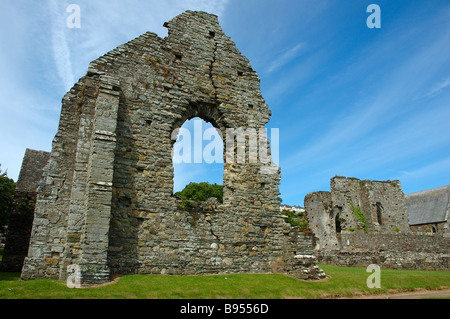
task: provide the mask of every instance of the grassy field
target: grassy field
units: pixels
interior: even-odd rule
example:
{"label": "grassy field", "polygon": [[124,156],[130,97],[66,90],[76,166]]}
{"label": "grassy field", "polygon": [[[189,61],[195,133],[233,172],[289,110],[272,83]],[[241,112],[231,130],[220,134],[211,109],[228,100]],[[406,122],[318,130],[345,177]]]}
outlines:
{"label": "grassy field", "polygon": [[376,294],[385,293],[391,290],[413,290],[414,288],[437,289],[444,286],[450,287],[450,271],[425,271],[381,270],[381,289],[369,289],[365,283],[369,275],[364,268],[350,268],[320,265],[331,278],[318,282],[305,282],[280,274],[213,275],[209,276],[172,276],[150,275],[135,275],[123,276],[116,282],[102,287],[78,289],[71,289],[66,286],[65,282],[53,280],[43,280],[21,281],[18,273],[0,273],[0,299],[20,298],[43,299],[74,299],[78,298],[89,299],[95,298],[108,299],[204,299],[270,299],[293,298],[325,298],[345,296],[349,297],[355,294],[366,293]]}

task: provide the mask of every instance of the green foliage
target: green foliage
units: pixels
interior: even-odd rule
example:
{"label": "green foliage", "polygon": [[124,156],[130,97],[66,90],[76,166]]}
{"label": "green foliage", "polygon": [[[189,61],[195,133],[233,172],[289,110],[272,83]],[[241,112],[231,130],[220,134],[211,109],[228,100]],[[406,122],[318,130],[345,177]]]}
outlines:
{"label": "green foliage", "polygon": [[398,226],[392,226],[391,229],[392,232],[400,232],[400,230]]}
{"label": "green foliage", "polygon": [[202,182],[200,183],[191,183],[186,186],[183,190],[174,194],[177,197],[183,200],[182,204],[186,205],[186,209],[191,204],[189,200],[205,201],[210,198],[215,197],[221,203],[223,203],[223,186],[215,184],[210,184],[206,182]]}
{"label": "green foliage", "polygon": [[13,180],[7,177],[7,173],[1,173],[1,167],[0,169],[0,227],[8,225],[10,213],[14,197],[14,193],[16,184]]}
{"label": "green foliage", "polygon": [[303,212],[297,213],[293,211],[284,210],[280,213],[288,217],[284,220],[287,222],[292,226],[294,227],[298,227],[300,231],[305,231],[308,227],[308,220],[307,220],[305,215]]}
{"label": "green foliage", "polygon": [[187,199],[183,199],[181,203],[179,205],[181,209],[185,210],[191,208],[193,208],[195,206],[193,202],[192,201]]}
{"label": "green foliage", "polygon": [[366,231],[367,231],[367,229],[365,217],[364,213],[361,210],[360,206],[355,207],[353,203],[353,202],[350,203],[352,211],[352,212],[358,219],[363,225],[363,230]]}

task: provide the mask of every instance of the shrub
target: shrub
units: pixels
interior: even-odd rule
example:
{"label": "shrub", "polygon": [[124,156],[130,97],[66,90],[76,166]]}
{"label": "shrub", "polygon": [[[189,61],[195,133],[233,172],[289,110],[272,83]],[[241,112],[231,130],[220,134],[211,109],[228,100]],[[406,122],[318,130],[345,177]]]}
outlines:
{"label": "shrub", "polygon": [[353,203],[353,202],[350,203],[352,211],[352,212],[358,219],[363,225],[363,230],[366,231],[367,231],[367,229],[365,217],[364,213],[361,210],[360,206],[355,207]]}
{"label": "shrub", "polygon": [[7,173],[1,173],[1,163],[0,165],[0,227],[8,225],[10,213],[13,201],[16,183],[13,180],[7,177]]}
{"label": "shrub", "polygon": [[210,184],[206,182],[202,182],[200,183],[191,183],[186,186],[183,190],[174,194],[177,197],[183,200],[190,200],[205,201],[210,198],[215,197],[221,203],[223,203],[223,186],[215,184]]}
{"label": "shrub", "polygon": [[284,210],[280,213],[288,217],[284,220],[289,224],[294,227],[298,227],[300,231],[305,231],[308,227],[308,221],[305,216],[306,215],[302,212],[301,212],[297,214],[292,211]]}

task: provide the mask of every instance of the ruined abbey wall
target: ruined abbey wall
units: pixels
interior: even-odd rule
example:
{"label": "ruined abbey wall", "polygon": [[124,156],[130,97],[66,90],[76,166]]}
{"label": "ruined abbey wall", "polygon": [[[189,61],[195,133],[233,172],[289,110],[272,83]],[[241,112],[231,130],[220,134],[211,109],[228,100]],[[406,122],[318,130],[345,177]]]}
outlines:
{"label": "ruined abbey wall", "polygon": [[405,198],[399,181],[371,181],[337,176],[331,179],[331,192],[316,192],[308,194],[305,198],[305,207],[310,229],[314,233],[316,253],[319,263],[346,266],[366,267],[370,264],[377,264],[383,268],[408,269],[450,270],[450,236],[433,236],[429,234],[419,234],[411,231],[408,222],[408,211]]}
{"label": "ruined abbey wall", "polygon": [[164,40],[150,31],[91,62],[87,73],[63,98],[59,128],[54,140],[45,184],[39,192],[29,251],[22,272],[22,279],[45,278],[66,279],[68,266],[75,264],[80,270],[82,284],[89,284],[108,281],[111,273],[204,274],[208,273],[269,272],[297,273],[293,242],[288,240],[291,229],[279,215],[278,188],[281,170],[271,163],[228,162],[224,163],[224,201],[208,210],[192,211],[182,209],[173,194],[172,148],[176,138],[174,131],[188,119],[199,117],[213,124],[226,140],[227,128],[263,129],[271,115],[260,92],[258,76],[247,60],[223,32],[216,16],[200,12],[187,11],[165,24],[169,31]]}
{"label": "ruined abbey wall", "polygon": [[35,206],[38,188],[50,155],[48,152],[26,149],[15,191],[4,252],[0,267],[1,271],[14,272],[20,272],[22,268],[24,259],[27,255],[32,225],[33,223]]}
{"label": "ruined abbey wall", "polygon": [[[345,230],[353,229],[360,230],[365,227],[367,231],[396,232],[409,232],[408,217],[408,212],[404,194],[401,187],[400,181],[379,181],[361,180],[354,178],[347,178],[340,176],[333,177],[330,184],[332,197],[333,207],[339,210],[341,227]],[[364,217],[364,223],[357,215],[358,210]]]}

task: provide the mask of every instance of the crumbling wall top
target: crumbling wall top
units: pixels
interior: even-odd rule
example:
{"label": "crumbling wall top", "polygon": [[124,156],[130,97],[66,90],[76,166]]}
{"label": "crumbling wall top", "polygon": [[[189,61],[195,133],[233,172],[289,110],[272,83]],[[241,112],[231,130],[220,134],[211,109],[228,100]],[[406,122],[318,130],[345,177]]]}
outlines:
{"label": "crumbling wall top", "polygon": [[26,149],[26,151],[23,160],[21,169],[17,183],[16,189],[25,192],[36,192],[37,188],[42,177],[44,167],[46,166],[50,157],[50,153],[49,152]]}

